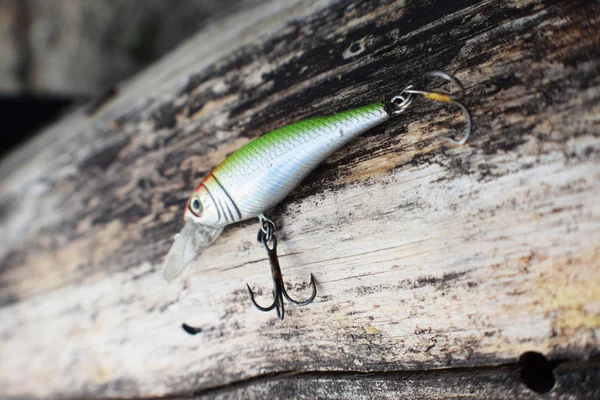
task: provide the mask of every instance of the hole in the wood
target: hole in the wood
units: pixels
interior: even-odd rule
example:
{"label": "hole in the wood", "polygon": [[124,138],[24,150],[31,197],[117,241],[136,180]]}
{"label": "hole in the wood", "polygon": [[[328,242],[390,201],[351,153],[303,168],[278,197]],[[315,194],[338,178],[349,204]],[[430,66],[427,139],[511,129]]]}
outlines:
{"label": "hole in the wood", "polygon": [[182,326],[183,330],[189,334],[191,335],[195,335],[202,332],[202,328],[194,327],[191,326],[186,324],[187,323],[183,323]]}
{"label": "hole in the wood", "polygon": [[520,371],[520,376],[523,383],[530,389],[538,393],[547,393],[555,386],[555,379],[553,373],[554,365],[545,358],[542,354],[535,352],[524,352],[519,359]]}

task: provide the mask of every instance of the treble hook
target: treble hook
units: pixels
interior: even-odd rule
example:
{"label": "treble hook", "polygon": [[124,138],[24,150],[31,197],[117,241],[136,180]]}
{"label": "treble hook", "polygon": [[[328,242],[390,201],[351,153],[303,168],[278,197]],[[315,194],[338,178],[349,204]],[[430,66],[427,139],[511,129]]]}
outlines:
{"label": "treble hook", "polygon": [[307,300],[299,301],[292,299],[288,294],[285,288],[276,250],[277,248],[277,239],[274,233],[275,225],[271,220],[263,215],[259,216],[261,223],[261,228],[258,233],[258,239],[264,246],[267,252],[271,267],[271,271],[274,285],[273,295],[274,301],[270,306],[266,307],[261,306],[256,302],[254,293],[249,284],[246,284],[251,301],[255,307],[261,311],[266,312],[276,309],[277,314],[280,319],[284,319],[284,306],[283,301],[284,297],[291,303],[301,306],[307,305],[315,299],[317,292],[313,274],[310,274],[310,284],[312,287],[312,295]]}
{"label": "treble hook", "polygon": [[447,137],[442,138],[454,145],[463,145],[469,138],[472,128],[472,118],[469,110],[462,102],[458,101],[464,98],[464,87],[456,78],[441,71],[426,72],[425,75],[442,78],[454,84],[458,89],[458,93],[454,94],[416,89],[411,85],[405,88],[399,95],[392,97],[389,102],[392,108],[391,112],[395,115],[404,112],[413,101],[415,95],[420,95],[430,100],[440,102],[453,104],[461,108],[466,117],[467,123],[466,129],[463,137],[459,140]]}

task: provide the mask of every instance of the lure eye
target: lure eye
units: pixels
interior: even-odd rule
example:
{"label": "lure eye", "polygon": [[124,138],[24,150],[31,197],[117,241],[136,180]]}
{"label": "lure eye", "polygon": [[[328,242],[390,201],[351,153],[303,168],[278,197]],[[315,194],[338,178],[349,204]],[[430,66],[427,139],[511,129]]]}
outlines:
{"label": "lure eye", "polygon": [[195,215],[199,217],[202,213],[203,210],[201,202],[196,194],[194,194],[190,202],[190,203],[189,207],[191,212]]}

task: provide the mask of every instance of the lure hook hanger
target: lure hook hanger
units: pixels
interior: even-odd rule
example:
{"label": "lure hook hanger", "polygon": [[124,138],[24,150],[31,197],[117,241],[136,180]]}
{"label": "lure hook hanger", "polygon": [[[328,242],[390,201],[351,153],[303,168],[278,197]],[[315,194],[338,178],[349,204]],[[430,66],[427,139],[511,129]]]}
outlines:
{"label": "lure hook hanger", "polygon": [[273,292],[273,303],[267,307],[260,306],[255,299],[255,295],[248,283],[247,287],[250,299],[254,306],[261,311],[266,312],[276,309],[277,314],[280,319],[284,319],[284,298],[294,304],[301,306],[307,305],[315,299],[317,292],[313,274],[310,274],[310,284],[312,287],[312,294],[307,300],[299,301],[292,299],[286,291],[276,250],[277,248],[277,239],[274,233],[276,227],[273,221],[261,214],[259,218],[261,225],[257,237],[258,241],[261,242],[266,249],[270,264],[274,287]]}
{"label": "lure hook hanger", "polygon": [[438,77],[450,82],[458,88],[458,92],[455,94],[419,89],[411,85],[405,88],[400,94],[395,96],[390,99],[388,104],[390,105],[392,114],[396,115],[404,112],[412,103],[416,95],[420,95],[430,100],[440,102],[453,104],[461,108],[466,117],[466,128],[462,138],[459,140],[447,137],[442,138],[454,145],[463,145],[469,138],[472,128],[472,118],[469,110],[461,101],[464,97],[464,87],[455,77],[440,71],[432,71],[424,74],[425,76]]}

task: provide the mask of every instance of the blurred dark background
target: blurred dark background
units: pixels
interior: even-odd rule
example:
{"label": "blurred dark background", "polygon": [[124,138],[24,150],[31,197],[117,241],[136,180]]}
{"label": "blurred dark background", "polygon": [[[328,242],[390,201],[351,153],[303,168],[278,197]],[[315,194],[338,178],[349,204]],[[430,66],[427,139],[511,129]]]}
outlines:
{"label": "blurred dark background", "polygon": [[87,101],[100,96],[120,81],[130,76],[176,46],[180,42],[197,31],[214,14],[225,14],[238,0],[0,0],[0,121],[0,158],[56,118],[72,104]]}

